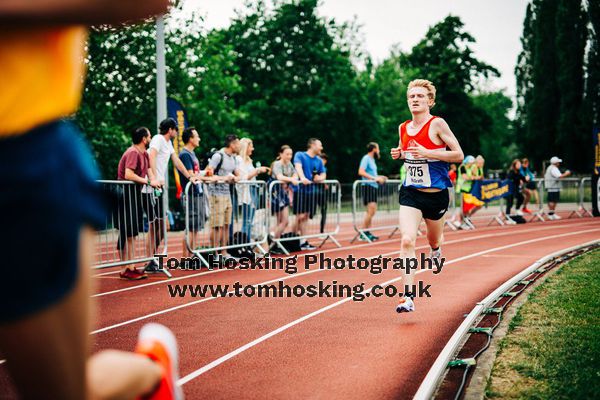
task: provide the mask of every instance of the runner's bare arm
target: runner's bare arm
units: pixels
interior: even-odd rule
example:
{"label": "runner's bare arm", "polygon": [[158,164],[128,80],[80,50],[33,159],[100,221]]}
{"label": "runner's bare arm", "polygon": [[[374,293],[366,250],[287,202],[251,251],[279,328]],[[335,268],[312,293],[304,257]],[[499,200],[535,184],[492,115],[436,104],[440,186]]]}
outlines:
{"label": "runner's bare arm", "polygon": [[401,149],[402,149],[401,136],[401,124],[398,129],[400,138],[399,139],[399,143],[397,148],[392,148],[390,152],[391,155],[393,160],[400,159],[404,159],[404,155]]}
{"label": "runner's bare arm", "polygon": [[108,24],[115,24],[133,20],[138,20],[166,12],[169,1],[165,0],[126,1],[119,0],[3,0],[0,3],[0,23],[15,26],[24,24],[29,25],[39,24],[44,25],[68,25],[81,24],[85,25]]}

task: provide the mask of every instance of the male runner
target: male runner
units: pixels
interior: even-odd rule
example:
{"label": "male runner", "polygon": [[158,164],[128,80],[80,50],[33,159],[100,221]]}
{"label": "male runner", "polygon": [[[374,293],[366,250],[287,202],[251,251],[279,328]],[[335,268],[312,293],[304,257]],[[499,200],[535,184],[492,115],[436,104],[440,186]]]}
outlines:
{"label": "male runner", "polygon": [[[0,208],[4,211],[0,240],[6,251],[1,261],[0,300],[0,348],[19,398],[68,400],[122,398],[170,399],[183,397],[177,383],[177,350],[174,335],[162,325],[148,323],[140,332],[136,353],[111,350],[98,353],[88,359],[92,310],[90,301],[91,281],[90,275],[95,240],[92,228],[105,225],[106,211],[91,154],[74,126],[60,119],[77,111],[82,91],[86,30],[85,25],[120,23],[164,12],[168,4],[167,0],[148,0],[141,2],[110,0],[30,0],[26,1],[0,1],[0,117],[3,122],[0,127]],[[32,232],[35,232],[35,253],[31,252]]]}
{"label": "male runner", "polygon": [[[430,258],[441,258],[441,245],[443,237],[444,219],[449,203],[448,189],[451,185],[448,175],[448,163],[452,162],[461,163],[464,156],[459,143],[447,124],[442,118],[430,115],[430,110],[435,104],[436,89],[432,82],[422,79],[410,81],[406,99],[413,118],[399,125],[399,147],[391,149],[392,159],[404,159],[406,167],[406,177],[400,192],[400,220],[401,242],[400,257],[406,260],[415,257],[415,244],[420,220],[424,217],[427,228],[427,238],[431,247]],[[409,312],[415,309],[413,301],[415,294],[412,290],[415,272],[409,273],[404,272],[405,292],[396,312]]]}

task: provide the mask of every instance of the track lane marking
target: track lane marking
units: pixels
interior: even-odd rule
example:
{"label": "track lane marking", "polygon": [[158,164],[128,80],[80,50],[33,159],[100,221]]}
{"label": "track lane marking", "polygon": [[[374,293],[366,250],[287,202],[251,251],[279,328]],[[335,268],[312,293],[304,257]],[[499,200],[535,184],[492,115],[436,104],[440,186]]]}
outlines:
{"label": "track lane marking", "polygon": [[[267,340],[272,337],[293,327],[309,319],[350,301],[352,301],[352,297],[348,297],[310,313],[276,329],[226,354],[178,380],[178,384],[183,385],[251,348]],[[506,245],[482,251],[454,259],[445,263],[445,265],[453,264],[468,259],[477,257],[481,255],[519,246],[551,239],[576,235],[596,231],[600,231],[600,228],[597,228],[549,236]],[[379,284],[381,287],[387,286],[402,279],[402,277],[398,277]],[[360,293],[363,294],[370,293],[374,286],[367,289]],[[427,270],[419,270],[415,274],[430,272]]]}

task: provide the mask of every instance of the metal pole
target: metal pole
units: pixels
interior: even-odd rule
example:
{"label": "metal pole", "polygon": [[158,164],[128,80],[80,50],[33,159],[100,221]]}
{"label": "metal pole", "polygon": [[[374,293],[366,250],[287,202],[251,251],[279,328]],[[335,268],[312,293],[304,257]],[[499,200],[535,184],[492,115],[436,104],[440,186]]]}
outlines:
{"label": "metal pole", "polygon": [[[156,21],[156,90],[157,112],[157,131],[161,120],[167,119],[166,73],[165,52],[164,17],[160,15]],[[162,198],[165,213],[163,223],[164,253],[167,253],[167,242],[168,244],[167,232],[168,216],[165,214],[168,209],[169,199],[169,175],[167,171],[164,178],[165,182]],[[169,270],[164,270],[169,278],[170,276]]]}
{"label": "metal pole", "polygon": [[157,109],[157,128],[159,123],[167,117],[166,94],[165,48],[164,25],[164,20],[163,16],[159,16],[156,21],[156,71]]}

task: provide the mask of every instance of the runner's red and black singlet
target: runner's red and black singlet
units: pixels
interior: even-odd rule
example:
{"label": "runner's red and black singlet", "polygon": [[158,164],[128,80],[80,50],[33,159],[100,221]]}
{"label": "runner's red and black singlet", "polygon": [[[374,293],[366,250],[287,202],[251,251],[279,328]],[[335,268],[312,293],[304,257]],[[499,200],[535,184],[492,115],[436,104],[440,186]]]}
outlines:
{"label": "runner's red and black singlet", "polygon": [[[430,188],[445,189],[451,186],[451,182],[448,176],[448,162],[432,159],[414,159],[410,154],[406,154],[405,160],[406,166],[406,176],[403,185],[408,187],[421,188]],[[446,144],[439,145],[432,142],[429,136],[429,128],[432,121],[437,117],[433,116],[420,130],[416,135],[409,135],[406,127],[412,120],[408,120],[401,124],[400,133],[403,152],[416,143],[430,150],[446,151]]]}

